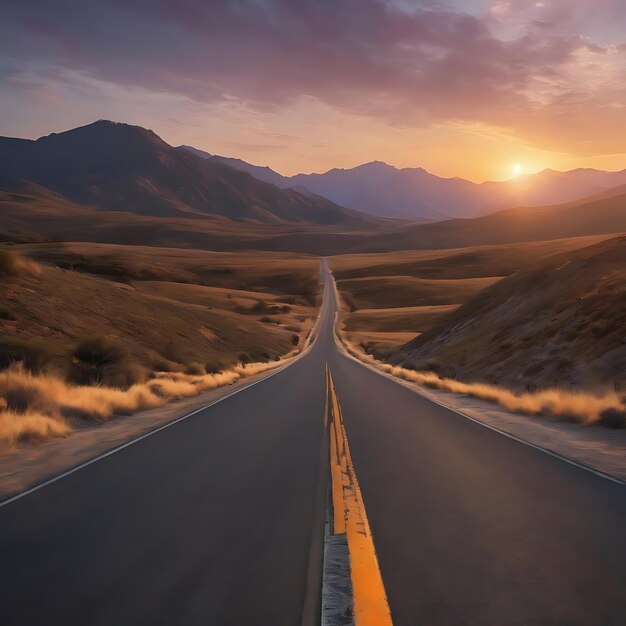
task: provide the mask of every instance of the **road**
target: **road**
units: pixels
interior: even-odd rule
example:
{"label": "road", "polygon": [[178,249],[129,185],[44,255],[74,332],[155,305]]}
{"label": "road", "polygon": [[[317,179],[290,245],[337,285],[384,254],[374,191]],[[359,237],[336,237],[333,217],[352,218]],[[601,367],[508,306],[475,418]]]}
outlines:
{"label": "road", "polygon": [[3,626],[40,625],[216,625],[295,626],[318,621],[328,447],[325,423],[327,363],[333,376],[394,625],[623,625],[626,621],[626,488],[501,435],[440,406],[344,356],[335,346],[332,328],[336,305],[330,274],[324,271],[325,293],[317,339],[306,354],[281,371],[177,423],[0,508],[0,622]]}

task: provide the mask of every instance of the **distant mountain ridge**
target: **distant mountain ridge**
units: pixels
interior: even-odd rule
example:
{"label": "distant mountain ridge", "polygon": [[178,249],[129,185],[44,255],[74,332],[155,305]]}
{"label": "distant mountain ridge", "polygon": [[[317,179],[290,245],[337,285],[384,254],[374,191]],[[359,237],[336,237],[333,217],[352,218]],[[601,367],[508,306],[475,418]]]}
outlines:
{"label": "distant mountain ridge", "polygon": [[234,220],[266,223],[299,222],[323,224],[361,224],[372,219],[319,197],[301,194],[294,190],[277,188],[227,164],[202,158],[189,152],[175,149],[151,131],[137,126],[101,120],[92,124],[33,140],[0,137],[0,184],[9,184],[21,180],[30,181],[47,188],[75,202],[106,210],[125,211],[160,217],[222,217]]}
{"label": "distant mountain ridge", "polygon": [[497,211],[522,206],[540,206],[564,203],[600,193],[626,183],[626,170],[615,172],[583,168],[562,172],[548,169],[506,181],[490,181],[478,184],[461,178],[443,178],[430,173],[422,168],[397,168],[378,160],[348,169],[335,168],[321,174],[298,174],[290,177],[282,176],[270,168],[253,165],[241,160],[213,155],[183,145],[182,149],[190,150],[214,161],[225,162],[258,178],[284,188],[304,188],[344,206],[380,217],[407,219],[421,221],[436,221],[459,217],[464,218],[476,217]]}

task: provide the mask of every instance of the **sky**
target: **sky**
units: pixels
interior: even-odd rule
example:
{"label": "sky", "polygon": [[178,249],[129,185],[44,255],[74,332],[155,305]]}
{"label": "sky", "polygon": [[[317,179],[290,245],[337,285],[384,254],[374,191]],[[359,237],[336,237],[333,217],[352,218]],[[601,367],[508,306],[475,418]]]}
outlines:
{"label": "sky", "polygon": [[284,174],[346,168],[378,159],[400,167],[423,167],[441,176],[459,176],[477,181],[498,180],[547,168],[563,170],[583,166],[614,170],[626,168],[626,1],[610,0],[278,0],[3,0],[0,9],[0,135],[34,138],[107,118],[149,127],[173,145],[184,144],[271,167]]}

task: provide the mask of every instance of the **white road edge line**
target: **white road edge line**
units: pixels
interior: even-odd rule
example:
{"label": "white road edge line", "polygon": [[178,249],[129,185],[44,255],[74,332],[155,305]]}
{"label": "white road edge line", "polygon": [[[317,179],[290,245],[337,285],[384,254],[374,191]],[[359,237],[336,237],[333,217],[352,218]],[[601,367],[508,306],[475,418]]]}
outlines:
{"label": "white road edge line", "polygon": [[299,358],[294,358],[294,360],[261,379],[252,382],[208,404],[178,418],[125,443],[59,474],[43,482],[0,502],[0,508],[24,497],[60,480],[84,468],[118,452],[136,443],[191,417],[196,414],[209,408],[257,384],[262,382],[283,371],[296,362]]}
{"label": "white road edge line", "polygon": [[345,356],[353,360],[357,363],[390,380],[421,396],[421,397],[457,414],[479,425],[524,445],[528,446],[543,453],[571,465],[617,484],[624,486],[626,482],[618,478],[564,456],[554,451],[516,436],[468,415],[435,399],[423,395],[418,385],[399,379],[392,375],[382,371],[370,364],[366,363],[349,353],[335,332],[335,342],[341,353]]}
{"label": "white road edge line", "polygon": [[255,385],[265,381],[277,374],[284,371],[305,356],[311,349],[317,339],[321,317],[324,307],[322,302],[316,321],[309,334],[312,338],[304,350],[292,358],[289,362],[275,370],[266,376],[243,386],[228,394],[212,402],[178,418],[108,451],[23,491],[0,502],[0,508],[5,506],[56,482],[70,475],[95,463],[155,434],[173,426],[187,419],[200,412],[210,408],[223,401]]}

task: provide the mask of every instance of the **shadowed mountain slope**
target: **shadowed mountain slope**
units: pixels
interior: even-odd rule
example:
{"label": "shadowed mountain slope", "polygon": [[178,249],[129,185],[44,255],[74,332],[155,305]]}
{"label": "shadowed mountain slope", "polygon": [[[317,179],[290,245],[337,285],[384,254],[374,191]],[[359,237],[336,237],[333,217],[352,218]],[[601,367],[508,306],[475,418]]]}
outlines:
{"label": "shadowed mountain slope", "polygon": [[442,374],[467,379],[500,383],[517,388],[554,385],[587,388],[609,386],[624,390],[626,379],[626,237],[618,237],[581,249],[549,257],[529,269],[517,272],[486,289],[446,316],[434,327],[407,344],[394,360],[398,362],[407,361],[417,369],[434,369]]}
{"label": "shadowed mountain slope", "polygon": [[122,210],[147,215],[169,217],[199,217],[209,215],[266,223],[303,222],[326,224],[360,224],[370,219],[319,197],[304,196],[293,190],[283,190],[223,163],[208,161],[185,151],[172,148],[151,131],[140,127],[106,121],[99,121],[87,126],[33,140],[0,138],[0,183],[29,180],[61,194],[74,201],[109,210]]}

